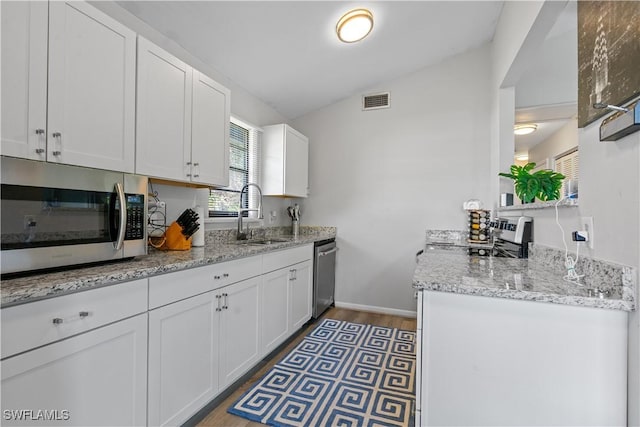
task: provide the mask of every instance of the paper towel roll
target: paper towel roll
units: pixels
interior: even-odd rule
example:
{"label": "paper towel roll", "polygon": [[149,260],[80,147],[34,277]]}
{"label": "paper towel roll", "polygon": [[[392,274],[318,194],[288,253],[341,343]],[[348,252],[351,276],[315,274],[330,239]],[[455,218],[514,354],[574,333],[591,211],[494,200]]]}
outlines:
{"label": "paper towel roll", "polygon": [[201,206],[196,206],[193,210],[197,213],[198,217],[199,228],[197,232],[192,236],[192,246],[197,247],[201,247],[205,245],[205,238],[204,221],[205,217],[204,214],[204,210]]}

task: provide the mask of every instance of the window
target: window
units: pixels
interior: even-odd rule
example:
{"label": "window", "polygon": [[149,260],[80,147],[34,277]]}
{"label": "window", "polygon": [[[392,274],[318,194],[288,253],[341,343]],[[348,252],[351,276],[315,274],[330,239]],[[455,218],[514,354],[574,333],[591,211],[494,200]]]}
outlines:
{"label": "window", "polygon": [[565,194],[565,186],[568,181],[571,180],[575,181],[578,180],[579,164],[578,150],[576,149],[562,155],[555,160],[555,171],[561,173],[565,176],[562,187],[561,191],[561,195]]}
{"label": "window", "polygon": [[[209,217],[237,217],[240,201],[240,190],[248,183],[258,183],[260,158],[259,141],[260,133],[258,129],[232,117],[230,124],[229,165],[229,186],[224,188],[211,190],[209,200]],[[248,196],[243,197],[243,208],[255,209],[258,204],[258,194],[254,187],[250,187]],[[256,212],[250,212],[250,215],[242,214],[246,217],[256,217]]]}

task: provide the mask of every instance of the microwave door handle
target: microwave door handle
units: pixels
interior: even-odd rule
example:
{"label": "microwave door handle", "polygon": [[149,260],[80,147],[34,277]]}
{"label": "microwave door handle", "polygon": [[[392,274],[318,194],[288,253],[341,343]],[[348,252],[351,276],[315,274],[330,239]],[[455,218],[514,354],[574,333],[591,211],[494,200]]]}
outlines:
{"label": "microwave door handle", "polygon": [[120,217],[118,233],[116,242],[114,244],[115,250],[120,250],[122,247],[124,242],[126,230],[126,223],[127,219],[126,210],[126,201],[124,191],[121,183],[117,182],[115,186],[116,193],[120,204],[119,215]]}

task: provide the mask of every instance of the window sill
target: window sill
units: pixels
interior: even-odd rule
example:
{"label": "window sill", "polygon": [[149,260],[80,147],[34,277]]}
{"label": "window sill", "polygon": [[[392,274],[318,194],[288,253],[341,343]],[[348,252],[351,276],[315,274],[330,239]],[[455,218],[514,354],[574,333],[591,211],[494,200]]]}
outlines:
{"label": "window sill", "polygon": [[[498,211],[513,211],[528,210],[537,209],[554,208],[558,202],[556,199],[552,201],[539,202],[516,205],[500,207],[499,206]],[[578,199],[563,199],[558,205],[558,207],[578,207],[579,205]]]}

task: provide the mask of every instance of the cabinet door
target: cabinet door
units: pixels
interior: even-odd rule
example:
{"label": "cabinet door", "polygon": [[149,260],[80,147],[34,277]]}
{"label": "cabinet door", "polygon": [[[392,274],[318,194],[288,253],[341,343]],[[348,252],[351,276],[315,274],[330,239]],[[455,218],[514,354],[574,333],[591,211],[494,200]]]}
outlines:
{"label": "cabinet door", "polygon": [[149,312],[149,426],[180,425],[207,403],[218,393],[218,345],[219,315],[217,311],[219,299],[215,298],[212,291]]}
{"label": "cabinet door", "polygon": [[169,53],[140,36],[138,42],[137,111],[136,173],[161,178],[184,181],[189,181],[191,175],[190,158],[192,75],[192,68]]}
{"label": "cabinet door", "polygon": [[284,175],[285,195],[301,197],[308,197],[308,139],[288,126],[285,126],[285,158]]}
{"label": "cabinet door", "polygon": [[193,75],[193,98],[191,152],[192,172],[192,181],[210,185],[227,186],[229,177],[229,131],[230,109],[230,94],[228,90],[203,74],[194,70]]}
{"label": "cabinet door", "polygon": [[135,82],[136,36],[134,32],[105,14],[84,2],[56,2],[50,2],[48,114],[48,131],[47,160],[57,162],[117,171],[134,172],[135,137]]}
{"label": "cabinet door", "polygon": [[[147,342],[147,315],[146,313],[6,359],[2,361],[2,397],[3,425],[22,425],[29,424],[86,426],[90,425],[129,426],[146,424]],[[20,414],[13,411],[13,419],[8,419],[6,411],[33,410],[33,417],[37,416],[37,409],[49,411],[49,415],[64,421],[53,422],[56,418],[20,423],[15,420]]]}
{"label": "cabinet door", "polygon": [[261,291],[261,303],[263,320],[261,322],[261,334],[263,353],[266,354],[272,351],[290,335],[289,302],[289,283],[292,276],[292,272],[289,268],[285,268],[263,275]]}
{"label": "cabinet door", "polygon": [[290,295],[291,329],[292,332],[300,328],[311,318],[312,304],[312,265],[310,260],[297,264],[292,267],[293,271],[293,279],[290,283]]}
{"label": "cabinet door", "polygon": [[221,318],[220,341],[220,379],[222,387],[226,387],[252,367],[258,360],[260,356],[260,315],[259,292],[261,277],[256,277],[222,288],[217,292],[223,296]]}
{"label": "cabinet door", "polygon": [[21,2],[17,1],[1,1],[0,5],[1,25],[1,128],[1,150],[3,155],[40,160],[46,160],[47,47],[48,3],[44,1]]}

